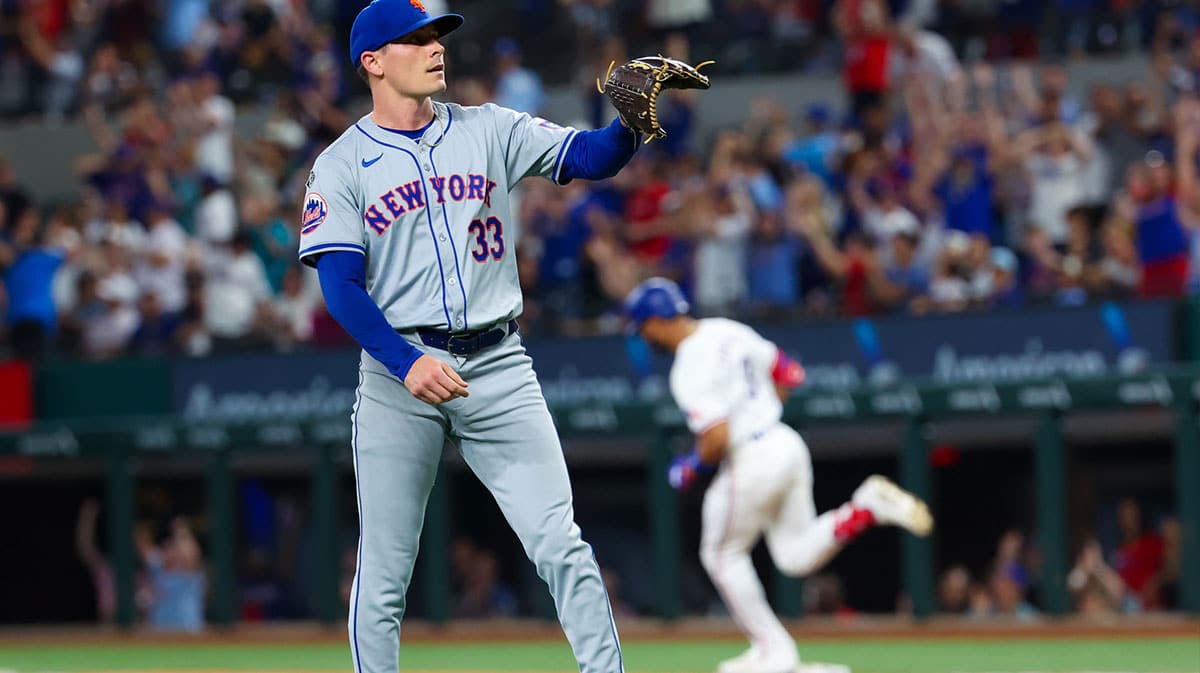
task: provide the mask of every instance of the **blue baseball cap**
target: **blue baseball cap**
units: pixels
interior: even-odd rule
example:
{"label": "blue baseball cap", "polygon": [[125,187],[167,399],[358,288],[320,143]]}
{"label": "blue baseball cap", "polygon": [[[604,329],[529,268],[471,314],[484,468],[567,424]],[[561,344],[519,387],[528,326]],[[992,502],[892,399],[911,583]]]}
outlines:
{"label": "blue baseball cap", "polygon": [[352,26],[350,38],[350,58],[353,66],[358,67],[363,53],[376,50],[396,39],[431,24],[437,28],[440,36],[444,36],[463,25],[465,18],[457,14],[448,14],[432,17],[428,14],[421,0],[373,0],[359,12]]}
{"label": "blue baseball cap", "polygon": [[631,329],[638,330],[649,319],[654,317],[668,319],[689,313],[690,306],[678,285],[669,279],[658,277],[645,280],[631,291],[624,302],[624,311]]}

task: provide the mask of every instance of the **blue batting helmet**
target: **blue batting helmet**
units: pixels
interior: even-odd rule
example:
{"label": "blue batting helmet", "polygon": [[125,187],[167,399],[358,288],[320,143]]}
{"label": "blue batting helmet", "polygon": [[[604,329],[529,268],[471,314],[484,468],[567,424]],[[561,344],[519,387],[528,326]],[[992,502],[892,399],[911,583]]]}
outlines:
{"label": "blue batting helmet", "polygon": [[690,306],[678,285],[672,281],[661,277],[655,277],[643,281],[628,295],[624,303],[625,314],[633,329],[639,329],[646,320],[653,317],[668,319],[688,313]]}

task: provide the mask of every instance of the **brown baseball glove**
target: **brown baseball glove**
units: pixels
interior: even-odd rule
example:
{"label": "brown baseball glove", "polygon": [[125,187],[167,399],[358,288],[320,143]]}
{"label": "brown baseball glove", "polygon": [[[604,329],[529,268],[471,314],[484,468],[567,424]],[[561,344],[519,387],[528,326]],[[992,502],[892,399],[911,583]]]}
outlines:
{"label": "brown baseball glove", "polygon": [[611,65],[603,83],[597,78],[597,87],[600,93],[607,96],[626,126],[646,135],[646,143],[668,135],[658,122],[658,95],[665,89],[709,89],[710,83],[709,78],[698,71],[714,61],[706,61],[694,67],[681,61],[661,56],[637,58],[615,68],[615,62]]}

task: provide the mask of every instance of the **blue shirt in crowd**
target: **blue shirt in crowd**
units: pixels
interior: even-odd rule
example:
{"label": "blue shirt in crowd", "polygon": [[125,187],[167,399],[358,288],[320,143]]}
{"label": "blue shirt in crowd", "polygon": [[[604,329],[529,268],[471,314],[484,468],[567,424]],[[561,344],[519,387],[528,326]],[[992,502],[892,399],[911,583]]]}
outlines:
{"label": "blue shirt in crowd", "polygon": [[590,229],[582,212],[577,215],[573,212],[561,223],[542,223],[534,228],[542,232],[542,252],[539,269],[539,282],[543,288],[550,289],[573,283],[578,280],[581,266],[580,260],[583,247],[590,235]]}
{"label": "blue shirt in crowd", "polygon": [[544,103],[544,96],[541,83],[536,74],[526,68],[516,68],[502,75],[496,83],[496,101],[498,105],[529,114],[535,116],[539,114]]}
{"label": "blue shirt in crowd", "polygon": [[820,178],[827,187],[832,186],[830,163],[831,158],[838,146],[838,137],[836,133],[830,132],[822,132],[797,141],[784,153],[784,159],[793,166],[803,169]]}
{"label": "blue shirt in crowd", "polygon": [[794,306],[799,300],[798,258],[800,249],[797,241],[788,235],[769,242],[756,242],[751,245],[749,263],[748,293],[751,303],[760,305],[784,307]]}
{"label": "blue shirt in crowd", "polygon": [[5,273],[3,279],[7,290],[9,307],[6,322],[10,325],[25,321],[35,321],[41,323],[49,333],[56,329],[57,313],[52,292],[53,278],[63,262],[62,252],[45,249],[31,249],[22,253]]}
{"label": "blue shirt in crowd", "polygon": [[160,33],[163,44],[173,50],[181,50],[189,45],[202,21],[208,17],[210,0],[168,0],[164,5],[164,17],[160,27]]}
{"label": "blue shirt in crowd", "polygon": [[994,229],[992,211],[993,181],[987,167],[987,149],[981,146],[959,149],[948,170],[935,185],[934,193],[942,203],[946,227],[968,233],[981,233],[991,238]]}
{"label": "blue shirt in crowd", "polygon": [[[913,297],[924,294],[928,291],[930,282],[930,275],[927,269],[913,262],[909,267],[891,266],[885,269],[885,275],[891,283],[906,290],[909,296]],[[908,308],[901,305],[901,309]]]}
{"label": "blue shirt in crowd", "polygon": [[1144,264],[1173,259],[1187,254],[1190,246],[1185,230],[1180,220],[1175,199],[1168,197],[1162,197],[1141,206],[1137,213],[1137,242],[1140,258]]}
{"label": "blue shirt in crowd", "polygon": [[161,558],[152,558],[148,566],[153,589],[153,601],[149,610],[148,619],[152,628],[160,630],[187,631],[199,631],[203,629],[204,623],[203,615],[205,599],[206,579],[203,570],[191,571],[169,570],[163,567]]}

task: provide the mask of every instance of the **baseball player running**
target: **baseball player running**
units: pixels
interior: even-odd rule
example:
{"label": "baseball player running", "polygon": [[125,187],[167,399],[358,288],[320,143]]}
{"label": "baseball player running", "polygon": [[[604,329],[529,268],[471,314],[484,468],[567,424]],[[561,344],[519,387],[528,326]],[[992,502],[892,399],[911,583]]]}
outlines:
{"label": "baseball player running", "polygon": [[752,643],[744,654],[719,664],[717,673],[788,673],[799,669],[796,645],[770,608],[749,554],[764,532],[774,564],[788,576],[805,576],[824,566],[846,543],[874,524],[897,525],[923,537],[931,532],[933,521],[926,504],[882,476],[871,476],[855,491],[849,503],[817,517],[812,496],[813,477],[809,450],[800,435],[780,421],[786,391],[803,383],[803,368],[745,324],[719,318],[696,320],[688,316],[689,306],[678,286],[666,279],[654,278],[641,283],[628,296],[624,305],[629,322],[650,345],[676,354],[669,378],[670,391],[696,437],[694,451],[673,461],[668,476],[671,486],[684,491],[701,475],[717,472],[702,503],[701,561],[740,629]]}
{"label": "baseball player running", "polygon": [[[621,673],[622,652],[598,566],[574,521],[571,486],[556,431],[514,322],[522,310],[509,193],[522,178],[539,175],[562,185],[574,178],[599,179],[614,176],[633,156],[640,138],[624,112],[605,129],[577,131],[493,105],[466,107],[431,100],[446,89],[445,52],[440,40],[465,21],[459,14],[429,16],[419,0],[376,0],[363,8],[352,26],[350,58],[372,93],[373,109],[317,157],[303,204],[299,258],[317,269],[328,311],[363,347],[352,425],[360,531],[356,573],[350,599],[349,632],[355,673],[395,673],[399,666],[400,625],[429,493],[447,440],[456,445],[470,468],[489,489],[554,598],[558,616],[583,673]],[[648,108],[654,99],[626,96]],[[672,76],[661,66],[653,74],[665,78]]]}

